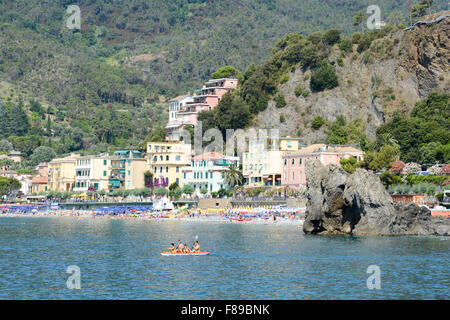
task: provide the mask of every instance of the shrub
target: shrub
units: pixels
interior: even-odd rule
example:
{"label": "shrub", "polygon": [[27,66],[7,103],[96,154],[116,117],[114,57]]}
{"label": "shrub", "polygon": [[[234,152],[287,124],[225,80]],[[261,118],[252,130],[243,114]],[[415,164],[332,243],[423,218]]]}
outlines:
{"label": "shrub", "polygon": [[328,29],[330,30],[326,31],[323,37],[323,39],[327,44],[332,45],[339,41],[341,32],[340,30],[334,28],[332,29]]}
{"label": "shrub", "polygon": [[286,121],[285,118],[284,114],[280,114],[280,122],[283,123]]}
{"label": "shrub", "polygon": [[301,85],[298,85],[295,89],[294,91],[296,96],[298,97],[302,95],[303,91],[303,89]]}
{"label": "shrub", "polygon": [[353,50],[353,45],[352,40],[346,37],[343,37],[340,42],[339,46],[340,50],[346,53],[352,52]]}
{"label": "shrub", "polygon": [[280,94],[278,94],[275,99],[276,104],[276,108],[282,108],[286,106],[286,102],[284,96]]}
{"label": "shrub", "polygon": [[289,77],[288,74],[285,74],[281,77],[280,82],[282,84],[283,84],[289,81]]}
{"label": "shrub", "polygon": [[313,71],[311,75],[311,80],[310,85],[312,90],[317,92],[318,91],[322,91],[326,89],[333,89],[339,85],[337,75],[334,67],[330,65],[327,61],[323,61],[320,67]]}
{"label": "shrub", "polygon": [[321,116],[316,116],[312,121],[312,128],[316,130],[322,127],[325,123],[325,121],[323,117]]}

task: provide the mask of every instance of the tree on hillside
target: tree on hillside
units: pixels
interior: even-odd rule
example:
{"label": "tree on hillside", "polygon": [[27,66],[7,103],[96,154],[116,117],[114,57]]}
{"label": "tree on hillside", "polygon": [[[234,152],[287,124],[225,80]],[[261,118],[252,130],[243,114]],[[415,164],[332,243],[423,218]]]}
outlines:
{"label": "tree on hillside", "polygon": [[239,96],[232,93],[226,93],[218,105],[214,110],[214,116],[215,122],[219,130],[225,135],[227,129],[237,129],[246,128],[250,124],[251,118],[251,114],[248,106],[243,99]]}
{"label": "tree on hillside", "polygon": [[0,140],[0,153],[3,152],[7,153],[11,151],[13,149],[13,145],[8,141],[4,139],[2,140]]}
{"label": "tree on hillside", "polygon": [[224,66],[215,72],[211,74],[211,78],[215,79],[230,78],[234,78],[238,79],[240,83],[242,83],[243,77],[242,73],[232,66]]}
{"label": "tree on hillside", "polygon": [[33,151],[33,153],[30,159],[32,164],[34,165],[38,165],[40,163],[45,162],[49,162],[55,158],[57,157],[56,153],[53,148],[45,146],[41,146],[37,148]]}

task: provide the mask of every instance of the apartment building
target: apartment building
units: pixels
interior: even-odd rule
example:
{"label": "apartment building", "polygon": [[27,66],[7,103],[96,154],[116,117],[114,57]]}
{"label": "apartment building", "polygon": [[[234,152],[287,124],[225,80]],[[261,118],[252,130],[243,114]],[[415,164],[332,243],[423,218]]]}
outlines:
{"label": "apartment building", "polygon": [[243,152],[243,174],[246,186],[248,187],[281,186],[282,181],[282,156],[299,150],[299,139],[297,138],[285,137],[287,138],[281,138],[253,139],[248,142],[248,152]]}
{"label": "apartment building", "polygon": [[148,166],[153,174],[153,182],[156,187],[161,186],[166,187],[175,182],[182,186],[182,167],[189,165],[191,162],[192,149],[190,144],[174,141],[167,141],[165,142],[151,142],[147,144],[147,152]]}
{"label": "apartment building", "polygon": [[209,192],[207,193],[216,192],[222,188],[228,189],[232,188],[224,182],[223,171],[232,164],[239,166],[239,157],[224,156],[221,154],[214,152],[208,152],[192,158],[191,165],[183,168],[183,184],[191,184],[196,190],[197,194],[200,194],[200,190],[205,187]]}
{"label": "apartment building", "polygon": [[310,160],[311,161],[318,160],[325,166],[331,163],[341,167],[340,160],[344,158],[355,157],[359,161],[363,161],[363,151],[354,147],[348,146],[330,146],[323,144],[315,144],[301,149],[295,153],[287,154],[283,156],[283,166],[282,185],[297,189],[301,189],[306,187],[306,161]]}
{"label": "apartment building", "polygon": [[77,161],[81,156],[76,154],[72,154],[66,157],[53,159],[49,164],[48,171],[48,190],[62,192],[67,191],[71,191],[74,185],[76,173],[75,168]]}

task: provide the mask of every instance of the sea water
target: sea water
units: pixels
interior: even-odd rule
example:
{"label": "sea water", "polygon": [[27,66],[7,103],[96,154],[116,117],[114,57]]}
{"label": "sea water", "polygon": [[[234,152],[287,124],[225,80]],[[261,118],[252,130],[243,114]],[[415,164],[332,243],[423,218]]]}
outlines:
{"label": "sea water", "polygon": [[[0,218],[0,299],[252,299],[450,299],[450,277],[448,270],[450,259],[450,240],[445,237],[366,237],[305,235],[298,224],[267,224],[212,222],[117,220],[90,218],[79,220],[75,217],[42,217],[38,218]],[[191,246],[197,237],[203,251],[212,251],[209,256],[165,257],[159,254],[179,239]],[[379,290],[368,284],[368,278],[375,275],[368,271],[369,266],[377,266],[379,270]],[[78,278],[80,289],[69,289],[73,268],[68,271],[68,266],[76,266],[79,270]]]}

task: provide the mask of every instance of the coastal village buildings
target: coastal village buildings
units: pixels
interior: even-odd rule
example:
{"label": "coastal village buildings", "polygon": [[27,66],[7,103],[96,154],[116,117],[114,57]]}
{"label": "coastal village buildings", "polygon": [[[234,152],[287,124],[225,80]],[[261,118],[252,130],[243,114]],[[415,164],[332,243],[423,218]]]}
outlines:
{"label": "coastal village buildings", "polygon": [[153,182],[155,187],[163,186],[165,187],[175,182],[180,186],[182,186],[182,168],[190,164],[191,160],[192,149],[191,144],[187,144],[182,142],[172,141],[167,142],[151,142],[147,144],[147,152],[148,166],[153,174]]}
{"label": "coastal village buildings", "polygon": [[71,191],[74,185],[76,176],[75,167],[77,161],[81,156],[76,154],[72,154],[66,157],[53,159],[49,164],[48,175],[49,179],[48,180],[48,189],[52,191],[64,192],[65,191]]}
{"label": "coastal village buildings", "polygon": [[179,131],[185,126],[196,126],[197,124],[198,113],[202,111],[213,110],[218,104],[225,93],[236,90],[238,87],[238,79],[226,78],[221,79],[213,79],[208,81],[202,88],[195,91],[194,95],[190,96],[181,96],[169,101],[169,121],[166,126],[166,130],[168,134],[168,139],[174,141],[179,140],[180,136]]}
{"label": "coastal village buildings", "polygon": [[363,161],[363,151],[353,147],[339,146],[328,146],[324,144],[314,144],[301,149],[294,153],[283,155],[283,164],[282,169],[283,173],[282,178],[282,185],[296,189],[301,189],[306,187],[306,166],[305,164],[307,160],[319,160],[323,165],[327,165],[331,163],[341,166],[339,161],[343,158],[355,157],[359,161]]}
{"label": "coastal village buildings", "polygon": [[111,192],[116,189],[125,189],[130,190],[144,187],[144,172],[148,169],[146,160],[140,151],[136,150],[119,150],[114,153],[114,156],[108,159],[109,163],[109,170],[110,174],[109,179],[109,191]]}
{"label": "coastal village buildings", "polygon": [[239,157],[234,157],[224,156],[221,154],[214,152],[209,152],[193,157],[192,159],[191,166],[182,168],[183,174],[183,184],[189,184],[193,186],[197,194],[200,194],[200,190],[204,188],[208,189],[208,193],[219,191],[221,188],[228,189],[231,187],[224,183],[223,171],[232,164],[239,166]]}
{"label": "coastal village buildings", "polygon": [[297,138],[285,137],[287,138],[270,139],[270,138],[262,140],[263,139],[252,140],[248,142],[248,152],[243,153],[243,174],[246,186],[249,187],[280,186],[282,182],[282,172],[283,168],[282,163],[282,156],[297,151],[299,148],[299,139]]}

